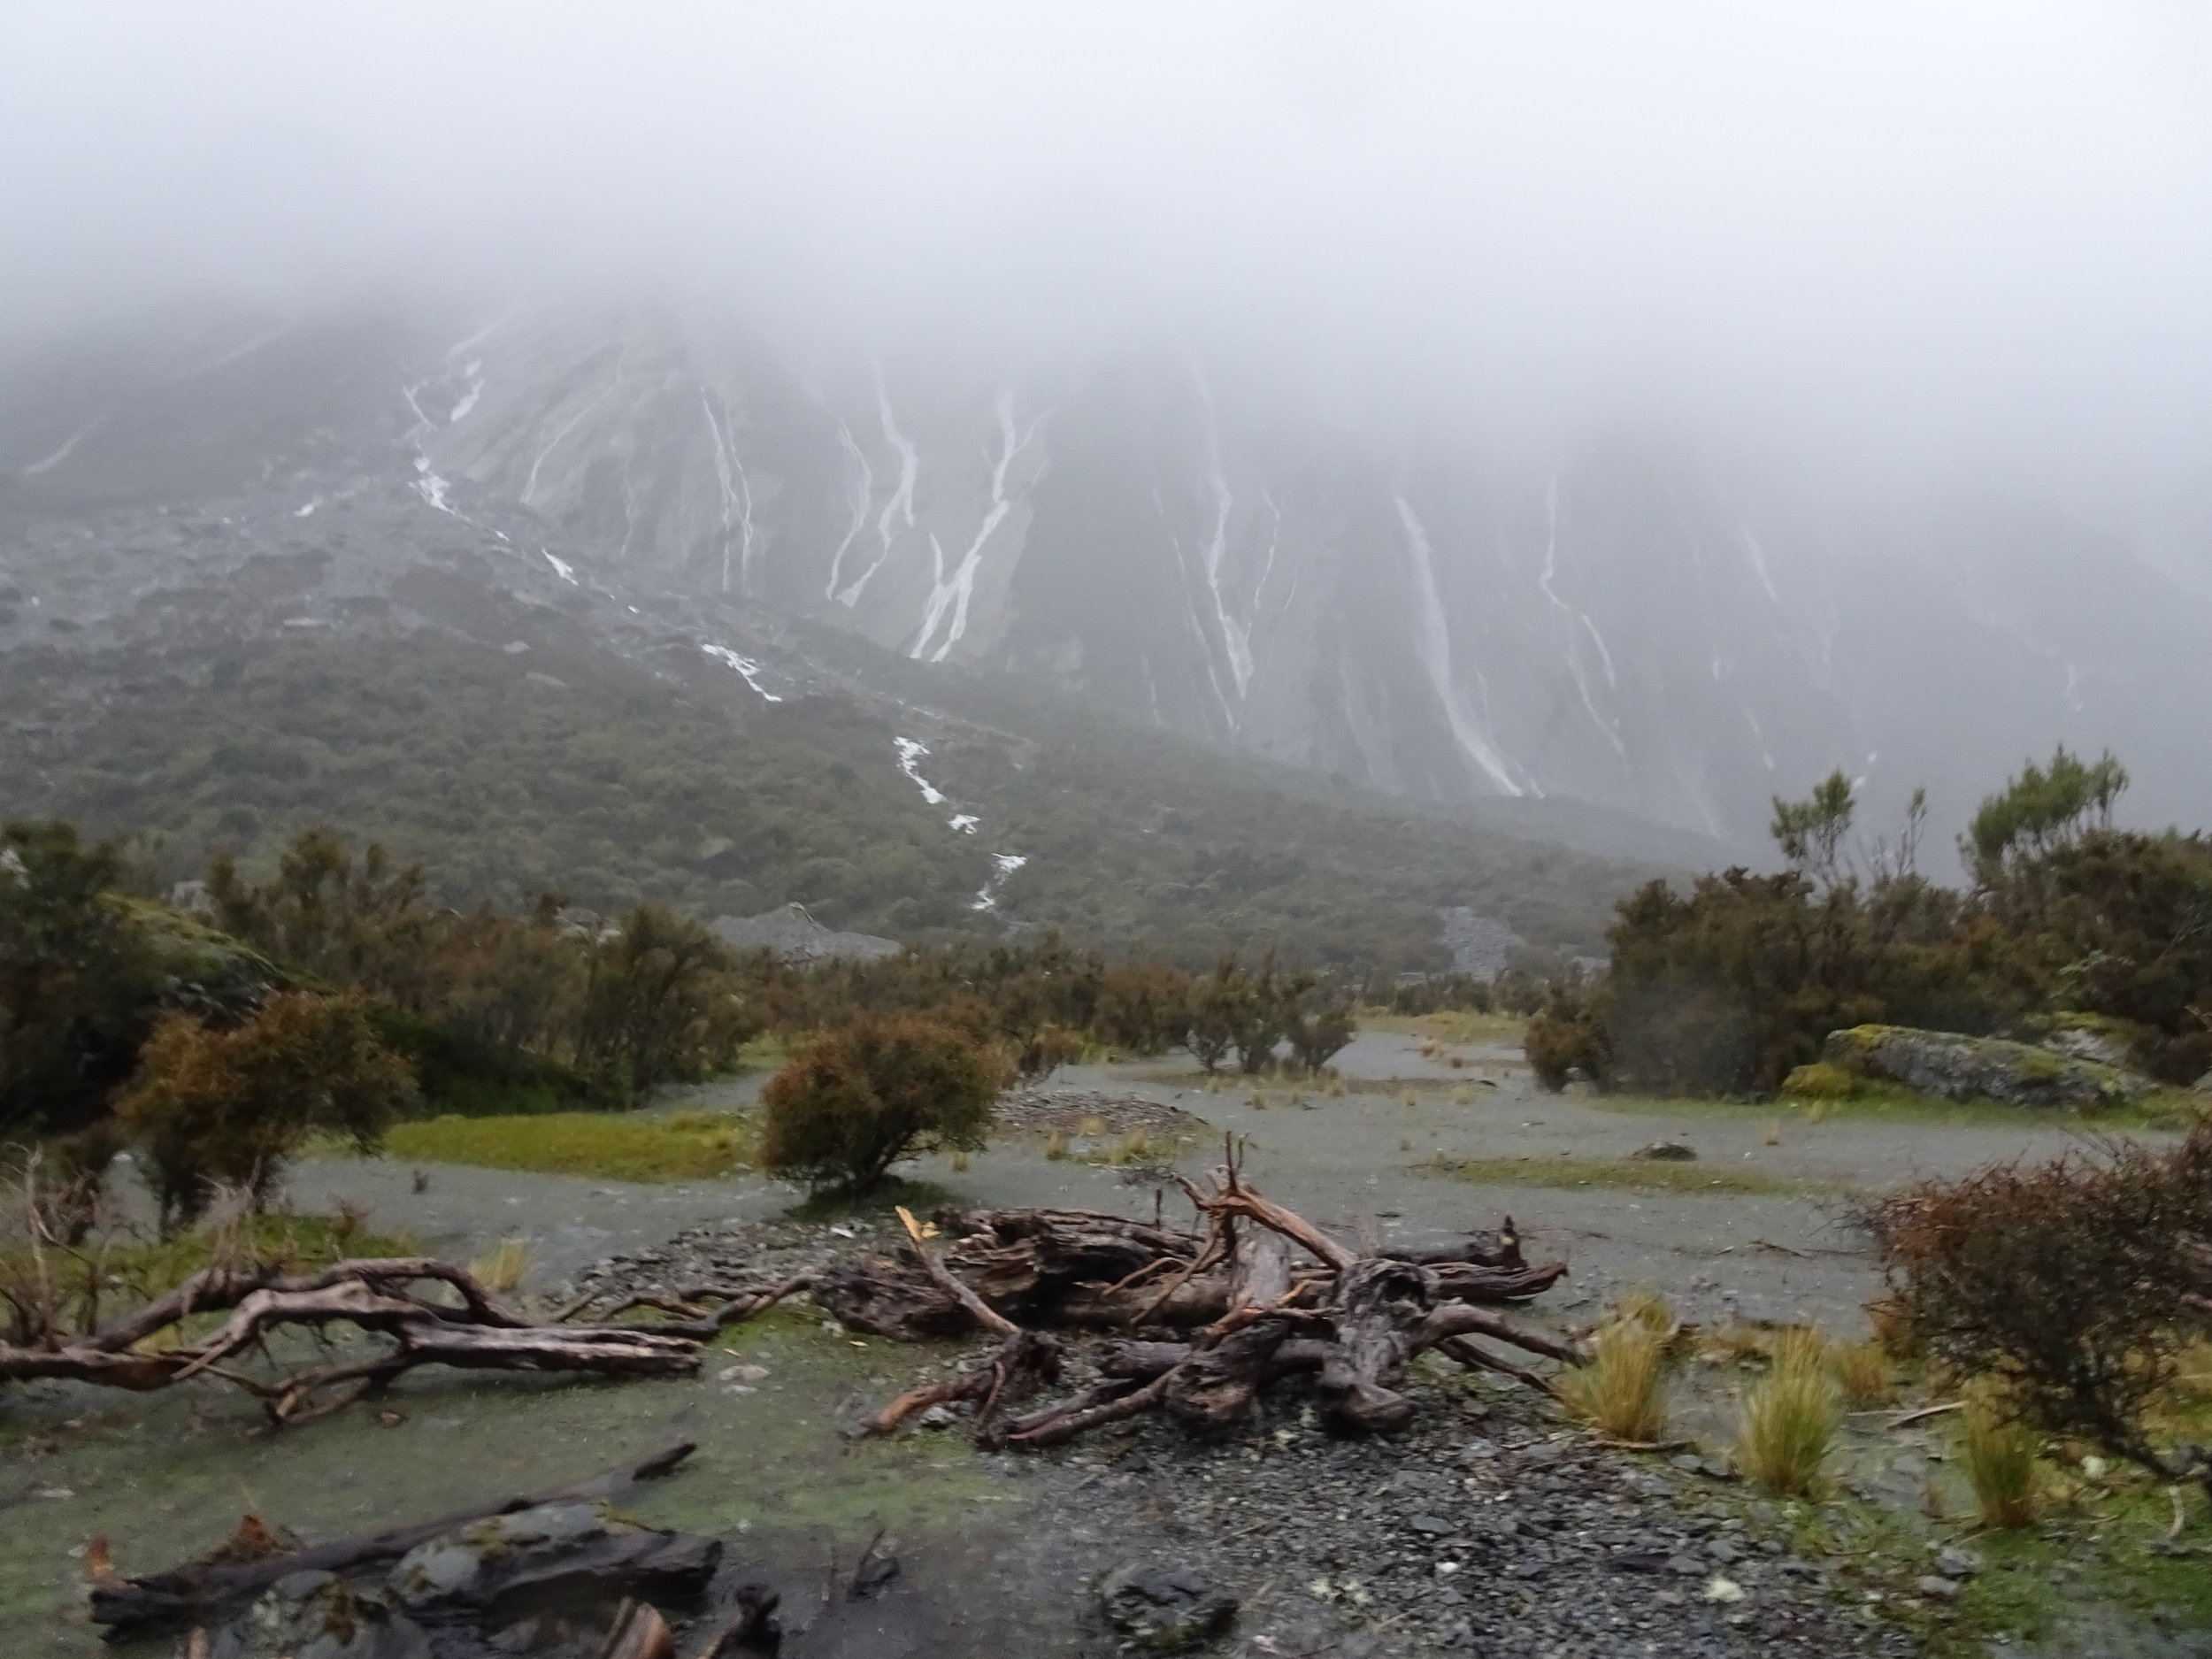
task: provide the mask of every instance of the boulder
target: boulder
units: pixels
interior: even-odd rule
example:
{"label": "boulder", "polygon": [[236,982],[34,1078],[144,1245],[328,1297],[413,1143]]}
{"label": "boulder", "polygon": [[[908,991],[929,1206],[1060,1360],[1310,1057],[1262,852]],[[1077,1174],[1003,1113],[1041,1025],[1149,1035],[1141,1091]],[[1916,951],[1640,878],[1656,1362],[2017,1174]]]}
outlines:
{"label": "boulder", "polygon": [[693,1598],[704,1591],[719,1561],[722,1545],[716,1540],[649,1528],[613,1518],[601,1506],[572,1502],[525,1509],[471,1524],[415,1547],[390,1571],[388,1592],[410,1615],[429,1622],[507,1623],[543,1609],[613,1601],[627,1595],[657,1601]]}
{"label": "boulder", "polygon": [[1218,1581],[1193,1567],[1127,1563],[1110,1571],[1098,1590],[1099,1607],[1108,1624],[1120,1636],[1125,1650],[1154,1655],[1174,1654],[1196,1647],[1229,1627],[1238,1609],[1238,1599]]}
{"label": "boulder", "polygon": [[1698,1155],[1693,1147],[1682,1142],[1661,1141],[1650,1143],[1629,1154],[1631,1158],[1657,1161],[1697,1161]]}
{"label": "boulder", "polygon": [[2139,1073],[2026,1043],[1900,1026],[1869,1025],[1831,1033],[1824,1046],[1824,1060],[1861,1077],[1883,1079],[1950,1101],[1988,1099],[2008,1104],[2085,1110],[2126,1105],[2155,1092],[2160,1085]]}

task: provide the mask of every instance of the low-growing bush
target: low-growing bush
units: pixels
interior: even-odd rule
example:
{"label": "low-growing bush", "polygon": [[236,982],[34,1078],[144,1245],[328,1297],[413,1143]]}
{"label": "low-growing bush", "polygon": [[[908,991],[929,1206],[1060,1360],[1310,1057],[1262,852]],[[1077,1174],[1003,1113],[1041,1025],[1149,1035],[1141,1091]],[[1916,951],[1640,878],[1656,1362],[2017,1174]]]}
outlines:
{"label": "low-growing bush", "polygon": [[2195,1324],[2185,1299],[2197,1291],[2200,1240],[2212,1238],[2212,1126],[2200,1125],[2183,1143],[2165,1149],[2119,1141],[2037,1165],[2001,1164],[1952,1181],[1927,1181],[1873,1205],[1863,1216],[1887,1273],[1896,1310],[1931,1353],[1962,1374],[1994,1378],[2027,1424],[2046,1432],[2080,1437],[2170,1479],[2177,1471],[2150,1442],[2144,1410],[2172,1381]]}
{"label": "low-growing bush", "polygon": [[1002,1064],[993,1050],[962,1030],[929,1019],[903,1017],[860,1019],[810,1041],[768,1085],[764,1093],[764,1119],[760,1151],[764,1169],[803,1180],[811,1187],[839,1187],[855,1192],[871,1189],[900,1158],[930,1150],[979,1150],[986,1141],[995,1097],[1004,1081]]}

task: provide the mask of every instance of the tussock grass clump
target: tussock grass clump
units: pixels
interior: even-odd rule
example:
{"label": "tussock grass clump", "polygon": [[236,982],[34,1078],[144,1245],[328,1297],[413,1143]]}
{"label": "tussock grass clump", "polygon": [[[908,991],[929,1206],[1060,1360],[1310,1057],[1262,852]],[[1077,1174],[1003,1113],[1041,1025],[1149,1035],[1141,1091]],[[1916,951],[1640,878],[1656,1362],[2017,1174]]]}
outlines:
{"label": "tussock grass clump", "polygon": [[396,1125],[386,1134],[386,1148],[392,1156],[411,1162],[445,1163],[646,1182],[671,1182],[720,1177],[747,1165],[751,1149],[750,1124],[743,1118],[695,1112],[653,1118],[577,1111],[485,1118],[444,1117]]}
{"label": "tussock grass clump", "polygon": [[1342,1098],[1346,1092],[1342,1077],[1332,1069],[1328,1075],[1325,1091],[1326,1095],[1330,1098]]}
{"label": "tussock grass clump", "polygon": [[953,1151],[950,1156],[949,1167],[954,1172],[965,1173],[971,1167],[971,1154],[967,1149],[960,1148]]}
{"label": "tussock grass clump", "polygon": [[1776,1371],[1822,1368],[1828,1361],[1832,1346],[1826,1334],[1815,1326],[1786,1325],[1769,1334],[1765,1350]]}
{"label": "tussock grass clump", "polygon": [[1962,1416],[1958,1441],[1959,1463],[1973,1492],[1983,1524],[1991,1528],[2010,1530],[2032,1526],[2041,1510],[2041,1473],[2035,1437],[2027,1428],[2006,1417],[1986,1395],[1970,1398]]}
{"label": "tussock grass clump", "polygon": [[1764,1124],[1763,1131],[1763,1143],[1768,1147],[1779,1147],[1783,1142],[1783,1126],[1780,1118],[1770,1118]]}
{"label": "tussock grass clump", "polygon": [[1056,1130],[1048,1136],[1045,1145],[1044,1155],[1048,1161],[1064,1161],[1069,1156],[1069,1140],[1064,1133]]}
{"label": "tussock grass clump", "polygon": [[488,1291],[495,1294],[511,1294],[519,1286],[531,1263],[533,1253],[529,1241],[517,1236],[503,1240],[494,1249],[470,1261],[469,1272]]}
{"label": "tussock grass clump", "polygon": [[1143,1162],[1154,1149],[1147,1132],[1137,1130],[1123,1136],[1105,1153],[1105,1163],[1118,1167]]}
{"label": "tussock grass clump", "polygon": [[1745,1395],[1735,1456],[1741,1473],[1761,1488],[1777,1496],[1817,1496],[1824,1484],[1824,1467],[1842,1418],[1842,1394],[1823,1366],[1801,1363],[1779,1365]]}
{"label": "tussock grass clump", "polygon": [[1458,1106],[1472,1105],[1475,1096],[1472,1086],[1463,1084],[1456,1087],[1451,1092],[1450,1098],[1453,1104]]}
{"label": "tussock grass clump", "polygon": [[1592,1340],[1592,1356],[1587,1363],[1562,1373],[1554,1383],[1567,1408],[1602,1435],[1635,1445],[1655,1442],[1664,1431],[1666,1351],[1663,1333],[1654,1330],[1640,1310],[1619,1314],[1598,1330]]}
{"label": "tussock grass clump", "polygon": [[1661,1294],[1647,1287],[1638,1287],[1623,1293],[1616,1301],[1613,1316],[1616,1320],[1634,1322],[1641,1325],[1655,1335],[1663,1339],[1677,1329],[1678,1322],[1670,1304]]}
{"label": "tussock grass clump", "polygon": [[1094,1116],[1086,1116],[1079,1121],[1079,1133],[1085,1138],[1096,1139],[1104,1135],[1105,1128],[1102,1120]]}
{"label": "tussock grass clump", "polygon": [[1896,1383],[1894,1367],[1889,1354],[1879,1340],[1832,1345],[1827,1358],[1829,1369],[1851,1407],[1864,1408],[1886,1404],[1894,1397]]}

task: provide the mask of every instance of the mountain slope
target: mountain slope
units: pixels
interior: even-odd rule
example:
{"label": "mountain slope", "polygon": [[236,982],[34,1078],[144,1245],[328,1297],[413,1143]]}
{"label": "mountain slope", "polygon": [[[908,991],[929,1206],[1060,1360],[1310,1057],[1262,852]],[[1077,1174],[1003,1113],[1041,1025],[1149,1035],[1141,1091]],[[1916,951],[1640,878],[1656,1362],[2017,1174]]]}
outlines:
{"label": "mountain slope", "polygon": [[[910,361],[793,365],[732,319],[619,306],[453,321],[399,306],[276,319],[196,312],[48,353],[0,380],[0,557],[43,586],[0,601],[0,649],[56,634],[33,607],[131,591],[133,568],[182,544],[331,561],[314,584],[336,617],[381,605],[403,623],[446,604],[388,583],[408,559],[464,551],[633,664],[713,643],[777,695],[881,681],[884,656],[935,679],[901,681],[909,702],[956,701],[979,673],[1053,686],[1133,724],[1425,803],[1481,813],[1510,803],[1555,835],[1601,808],[1757,856],[1770,801],[1839,765],[1866,778],[1874,817],[1922,782],[1934,787],[1939,835],[2027,753],[2114,747],[2137,771],[2136,807],[2154,819],[2212,818],[2212,787],[2173,708],[2212,699],[2212,606],[2145,566],[2120,540],[2018,499],[1966,495],[1911,503],[1841,488],[1793,489],[1648,431],[1604,434],[1540,464],[1506,465],[1447,442],[1338,426],[1179,352],[1144,351],[990,376]],[[196,601],[170,591],[140,632],[166,638]],[[821,627],[875,648],[827,672]]]}

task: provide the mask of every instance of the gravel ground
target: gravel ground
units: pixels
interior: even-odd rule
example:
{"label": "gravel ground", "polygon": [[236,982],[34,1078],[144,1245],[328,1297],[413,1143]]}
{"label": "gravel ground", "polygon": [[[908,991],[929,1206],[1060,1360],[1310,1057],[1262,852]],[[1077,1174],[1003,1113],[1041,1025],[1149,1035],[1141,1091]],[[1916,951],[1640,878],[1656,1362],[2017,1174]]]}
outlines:
{"label": "gravel ground", "polygon": [[[1385,1440],[1340,1440],[1317,1429],[1309,1387],[1280,1384],[1236,1433],[1209,1444],[1159,1417],[1141,1418],[1051,1452],[994,1455],[997,1471],[1032,1493],[1039,1571],[1058,1580],[1087,1579],[1128,1560],[1196,1569],[1225,1584],[1243,1605],[1235,1630],[1210,1650],[1224,1654],[1380,1659],[1436,1652],[1576,1659],[1596,1655],[1903,1655],[1919,1651],[1912,1638],[1877,1628],[1839,1603],[1827,1567],[1790,1555],[1773,1510],[1703,1475],[1596,1445],[1525,1390],[1450,1374],[1417,1382],[1420,1413],[1409,1432]],[[777,1277],[891,1244],[890,1232],[770,1222],[712,1225],[592,1267],[580,1282],[607,1292],[665,1291],[712,1277]],[[956,1432],[942,1411],[916,1436]],[[1067,1386],[1096,1380],[1079,1354]]]}
{"label": "gravel ground", "polygon": [[[1176,1106],[1133,1094],[1069,1089],[1030,1090],[1003,1095],[995,1109],[995,1123],[1000,1128],[1020,1133],[1077,1134],[1086,1133],[1121,1135],[1135,1132],[1173,1138],[1190,1138],[1212,1133],[1205,1121]],[[1086,1131],[1086,1122],[1095,1122],[1097,1130]]]}

